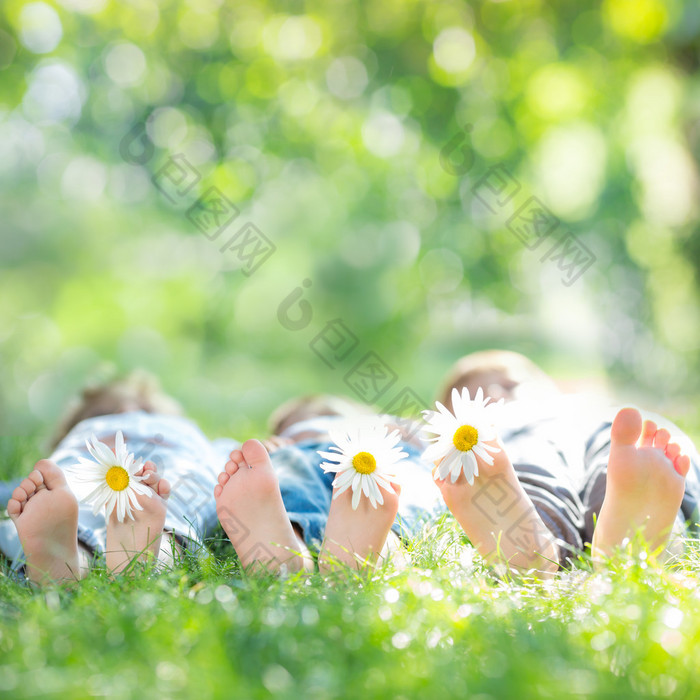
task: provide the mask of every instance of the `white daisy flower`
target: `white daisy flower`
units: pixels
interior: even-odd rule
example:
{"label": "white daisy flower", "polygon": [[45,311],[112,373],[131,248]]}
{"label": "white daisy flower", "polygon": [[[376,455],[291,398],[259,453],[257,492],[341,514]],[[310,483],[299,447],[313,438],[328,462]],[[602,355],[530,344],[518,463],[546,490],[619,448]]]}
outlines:
{"label": "white daisy flower", "polygon": [[488,443],[497,437],[494,425],[494,412],[501,408],[504,399],[489,405],[490,398],[485,398],[480,387],[471,401],[468,389],[463,387],[461,395],[457,389],[453,389],[452,396],[453,414],[439,402],[436,402],[437,411],[424,411],[423,415],[427,423],[425,430],[437,436],[427,439],[433,443],[427,447],[423,455],[424,459],[431,462],[442,460],[436,470],[436,478],[445,479],[449,476],[454,484],[463,469],[468,483],[472,486],[475,476],[479,476],[477,456],[489,465],[493,465],[493,458],[490,453],[499,453],[501,449]]}
{"label": "white daisy flower", "polygon": [[79,500],[93,505],[93,514],[97,514],[101,508],[106,507],[106,516],[109,517],[116,507],[118,522],[123,522],[126,515],[133,520],[132,509],[143,510],[137,499],[138,495],[152,496],[152,489],[140,483],[145,477],[135,475],[143,466],[142,460],[135,460],[134,455],[127,452],[122,432],[120,430],[116,435],[114,452],[105,444],[101,442],[93,435],[90,441],[86,441],[87,448],[94,461],[79,457],[80,464],[67,470],[76,482],[92,487],[92,490]]}
{"label": "white daisy flower", "polygon": [[389,434],[387,426],[378,420],[350,421],[344,424],[342,429],[329,429],[330,438],[336,444],[330,447],[328,452],[319,451],[320,456],[331,461],[320,464],[325,472],[336,472],[337,474],[332,484],[335,490],[334,499],[351,487],[353,492],[352,501],[353,510],[357,509],[363,492],[374,508],[385,503],[380,487],[392,492],[391,482],[397,482],[395,468],[408,455],[396,446],[400,439],[400,432],[396,430]]}

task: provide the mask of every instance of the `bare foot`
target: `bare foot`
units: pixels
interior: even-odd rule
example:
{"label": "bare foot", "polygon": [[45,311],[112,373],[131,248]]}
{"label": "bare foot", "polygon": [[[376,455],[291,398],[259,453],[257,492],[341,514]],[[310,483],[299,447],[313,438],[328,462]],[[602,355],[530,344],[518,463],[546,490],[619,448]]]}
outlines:
{"label": "bare foot", "polygon": [[498,439],[493,443],[500,447],[500,452],[493,454],[493,466],[476,456],[479,475],[470,487],[463,470],[454,484],[449,478],[436,480],[446,504],[459,523],[471,542],[488,562],[498,565],[504,563],[517,570],[524,571],[535,570],[540,576],[547,576],[558,569],[559,552],[553,536],[540,517],[531,500],[520,483],[502,442]]}
{"label": "bare foot", "polygon": [[367,497],[362,497],[356,510],[352,510],[352,489],[348,489],[332,500],[323,543],[319,557],[319,571],[327,571],[340,563],[359,569],[367,564],[378,563],[383,559],[382,554],[398,510],[400,489],[397,485],[392,484],[392,492],[380,487],[384,503],[374,508]]}
{"label": "bare foot", "polygon": [[8,513],[15,525],[27,560],[27,576],[34,583],[47,583],[53,581],[76,580],[80,578],[77,535],[78,519],[78,502],[69,488],[62,470],[50,460],[40,460],[34,469],[13,493],[7,507]]}
{"label": "bare foot", "polygon": [[147,476],[141,483],[153,489],[152,497],[138,495],[137,499],[143,510],[132,510],[134,519],[125,518],[124,522],[119,522],[115,508],[107,519],[106,544],[106,562],[108,570],[114,573],[122,572],[135,558],[139,561],[154,560],[158,558],[167,509],[166,501],[170,493],[170,483],[159,476],[156,466],[151,462],[147,462],[137,474]]}
{"label": "bare foot", "polygon": [[675,443],[670,443],[670,434],[666,429],[659,429],[653,421],[643,421],[640,412],[633,408],[626,408],[619,411],[612,424],[610,453],[608,463],[606,492],[593,537],[592,550],[593,558],[608,557],[640,528],[651,551],[660,550],[667,544],[684,495],[685,479],[690,467],[689,457],[681,453],[681,448]]}
{"label": "bare foot", "polygon": [[214,493],[217,506],[217,515],[243,566],[268,571],[288,571],[313,570],[313,563],[303,542],[295,533],[284,506],[277,478],[265,448],[259,440],[247,440],[240,449],[232,452],[223,472],[219,476]]}

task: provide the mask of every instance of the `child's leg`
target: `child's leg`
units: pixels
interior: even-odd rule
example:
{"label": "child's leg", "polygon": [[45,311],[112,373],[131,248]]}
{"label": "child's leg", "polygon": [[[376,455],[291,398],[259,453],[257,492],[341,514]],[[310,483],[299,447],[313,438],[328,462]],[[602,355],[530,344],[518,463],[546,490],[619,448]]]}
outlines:
{"label": "child's leg", "polygon": [[472,543],[487,561],[494,564],[503,563],[520,571],[535,570],[540,576],[549,576],[559,568],[560,551],[555,537],[546,526],[520,481],[503,444],[499,438],[498,445],[502,450],[494,455],[494,463],[491,467],[478,457],[479,475],[470,487],[462,471],[456,482],[452,483],[449,479],[436,481],[447,505]]}
{"label": "child's leg", "polygon": [[341,416],[320,416],[289,427],[297,440],[300,432],[306,437],[294,445],[280,448],[270,455],[288,519],[295,525],[306,543],[320,548],[319,566],[324,571],[338,561],[356,567],[379,557],[395,556],[399,546],[399,538],[389,531],[392,525],[404,535],[417,534],[422,524],[438,511],[442,511],[442,499],[432,479],[429,465],[421,460],[418,449],[402,441],[399,446],[409,454],[409,459],[401,465],[402,494],[396,518],[396,493],[383,492],[386,504],[376,511],[372,507],[365,515],[363,506],[352,512],[350,496],[332,501],[334,474],[324,472],[320,465],[325,459],[318,454],[328,450],[331,444],[328,428],[333,424],[340,425],[345,419]]}
{"label": "child's leg", "polygon": [[28,578],[35,583],[47,583],[53,581],[77,580],[83,576],[77,536],[78,526],[78,502],[69,488],[62,470],[50,460],[41,460],[15,490],[8,504],[8,513],[16,528],[26,557]]}
{"label": "child's leg", "polygon": [[595,558],[609,556],[641,527],[645,538],[652,551],[663,549],[667,544],[685,492],[685,479],[690,467],[690,458],[682,453],[678,444],[670,442],[670,433],[664,429],[657,429],[656,423],[648,420],[643,423],[640,412],[632,407],[620,410],[612,424],[605,495],[593,536],[592,553]]}
{"label": "child's leg", "polygon": [[126,518],[123,523],[118,521],[115,508],[111,515],[107,515],[106,544],[105,556],[108,570],[114,573],[120,572],[135,560],[143,561],[158,558],[161,550],[161,539],[167,511],[166,501],[170,492],[170,483],[160,476],[155,465],[148,461],[137,475],[147,475],[141,483],[152,488],[152,497],[138,495],[137,499],[143,510],[132,509],[133,520]]}
{"label": "child's leg", "polygon": [[249,440],[238,450],[234,450],[229,461],[220,475],[214,492],[219,519],[244,567],[251,566],[269,571],[278,571],[283,567],[290,571],[313,570],[313,561],[299,533],[292,526],[283,503],[278,480],[264,446],[258,440]]}

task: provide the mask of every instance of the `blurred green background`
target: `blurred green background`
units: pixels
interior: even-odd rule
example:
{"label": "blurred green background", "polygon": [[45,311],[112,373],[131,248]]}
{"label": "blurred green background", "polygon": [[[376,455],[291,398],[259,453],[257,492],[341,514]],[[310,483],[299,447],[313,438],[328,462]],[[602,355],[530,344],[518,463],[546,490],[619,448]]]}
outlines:
{"label": "blurred green background", "polygon": [[[697,156],[700,152],[700,6],[692,0],[609,0],[605,2],[268,2],[63,0],[55,3],[5,0],[0,7],[0,386],[2,435],[46,435],[67,402],[84,384],[139,366],[151,370],[208,432],[247,438],[261,429],[272,407],[292,395],[314,391],[350,392],[343,377],[366,352],[375,351],[399,378],[379,401],[381,408],[405,385],[430,402],[448,365],[466,351],[495,346],[526,352],[571,388],[611,387],[623,400],[642,400],[697,434],[700,331]],[[536,196],[596,257],[595,263],[568,287],[555,262],[540,260],[549,243],[531,251],[505,226],[509,216],[528,196]],[[208,240],[187,217],[188,208],[213,185],[241,210],[237,219],[215,240]],[[248,221],[276,245],[275,253],[248,277],[219,248]],[[332,319],[341,319],[360,341],[354,352],[331,370],[310,350],[309,343]],[[472,191],[491,167],[506,167],[521,185],[519,198],[489,215]],[[178,153],[202,176],[185,197],[171,203],[151,180]],[[280,303],[299,287],[314,314],[305,329],[291,330],[277,320]],[[459,173],[441,163],[441,150],[462,132],[466,159]],[[154,147],[137,162],[121,154],[131,129]]]}

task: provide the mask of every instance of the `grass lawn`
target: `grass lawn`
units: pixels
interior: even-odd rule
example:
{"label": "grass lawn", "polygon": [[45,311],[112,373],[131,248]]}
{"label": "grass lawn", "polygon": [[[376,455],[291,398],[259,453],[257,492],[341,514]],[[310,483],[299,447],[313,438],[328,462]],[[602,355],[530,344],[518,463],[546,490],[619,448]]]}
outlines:
{"label": "grass lawn", "polygon": [[99,569],[74,587],[32,591],[0,575],[0,695],[4,697],[217,698],[406,698],[655,697],[694,698],[700,696],[700,594],[698,590],[699,552],[694,548],[671,566],[660,570],[642,558],[630,559],[610,572],[590,574],[586,566],[547,582],[498,579],[481,565],[450,517],[446,517],[409,544],[413,564],[401,571],[389,564],[376,573],[286,579],[254,578],[241,574],[231,547],[216,538],[198,555],[161,574],[143,571],[111,580]]}

